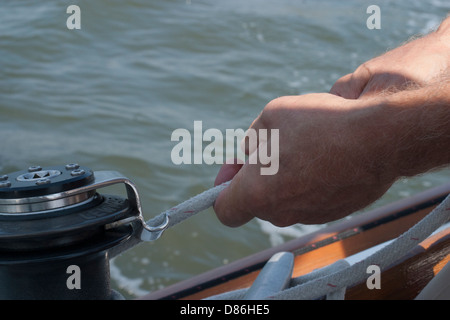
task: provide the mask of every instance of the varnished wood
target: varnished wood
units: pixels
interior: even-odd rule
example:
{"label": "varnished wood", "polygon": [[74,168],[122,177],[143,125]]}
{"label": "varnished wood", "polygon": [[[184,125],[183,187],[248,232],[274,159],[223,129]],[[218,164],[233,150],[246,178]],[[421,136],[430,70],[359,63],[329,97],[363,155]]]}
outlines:
{"label": "varnished wood", "polygon": [[[331,264],[337,261],[391,239],[398,236],[412,226],[431,210],[421,210],[411,215],[395,220],[387,226],[383,225],[370,230],[310,251],[299,255],[295,255],[295,263],[293,273],[293,277],[297,277],[308,273],[314,270]],[[216,286],[185,297],[184,299],[202,299],[209,296],[237,289],[250,287],[253,282],[259,273],[259,271],[254,271]],[[328,233],[324,239],[322,234],[305,245],[312,245],[318,241],[337,235]]]}
{"label": "varnished wood", "polygon": [[[410,228],[432,210],[438,202],[450,192],[450,184],[421,193],[410,199],[405,199],[329,226],[323,229],[279,246],[265,250],[256,254],[205,273],[169,287],[142,297],[144,299],[200,299],[221,293],[251,286],[265,262],[276,252],[289,251],[295,253],[295,265],[292,277],[297,277],[369,248],[398,236]],[[439,258],[439,254],[446,251],[448,247],[447,240],[439,243],[445,247],[427,246],[437,251],[428,251],[431,256],[417,256],[419,260],[411,260],[417,264],[420,260],[426,267],[416,269],[430,268],[431,265],[440,270],[448,257]],[[380,292],[361,293],[361,288],[356,287],[349,289],[348,294],[349,299],[378,299],[382,297]],[[424,276],[418,285],[408,294],[396,295],[389,290],[381,290],[386,292],[386,298],[410,299],[424,283],[430,280]],[[399,282],[389,281],[390,277],[398,277],[395,273],[386,273],[386,283],[392,282],[399,286]],[[407,280],[411,283],[411,276]],[[402,266],[409,270],[407,265]]]}
{"label": "varnished wood", "polygon": [[450,231],[448,229],[431,237],[423,242],[400,262],[396,264],[387,270],[381,273],[381,288],[368,290],[366,283],[362,283],[346,290],[346,299],[351,300],[409,300],[414,299],[429,282],[450,260]]}

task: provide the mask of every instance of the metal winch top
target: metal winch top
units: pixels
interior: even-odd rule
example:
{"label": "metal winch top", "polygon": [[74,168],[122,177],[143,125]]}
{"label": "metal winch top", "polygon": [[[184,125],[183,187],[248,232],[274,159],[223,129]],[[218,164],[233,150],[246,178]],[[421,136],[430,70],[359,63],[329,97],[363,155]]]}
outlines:
{"label": "metal winch top", "polygon": [[[25,298],[71,299],[75,298],[90,299],[101,299],[110,298],[108,259],[141,242],[157,239],[167,226],[168,218],[156,227],[147,226],[143,218],[139,196],[135,185],[127,178],[115,171],[95,171],[77,164],[72,163],[62,166],[47,167],[31,166],[25,170],[0,176],[0,279],[3,289],[0,289],[0,298],[6,299]],[[90,275],[90,279],[81,291],[68,291],[63,280],[68,277],[64,269],[73,264],[82,266],[85,275]],[[98,189],[117,184],[124,184],[126,189],[126,197],[121,196],[100,194]],[[54,271],[57,267],[64,271]]]}
{"label": "metal winch top", "polygon": [[42,168],[39,166],[31,166],[26,170],[0,176],[0,215],[4,216],[13,214],[21,217],[32,215],[48,214],[48,210],[53,210],[86,202],[93,200],[94,190],[78,194],[67,196],[64,192],[89,184],[95,179],[92,171],[86,168],[82,168],[77,164],[69,164],[63,167]]}
{"label": "metal winch top", "polygon": [[32,166],[25,170],[1,176],[0,189],[0,249],[18,250],[49,249],[63,245],[74,244],[80,241],[85,240],[103,233],[105,225],[125,217],[139,217],[140,213],[135,203],[131,203],[128,199],[115,196],[98,194],[96,188],[109,184],[113,184],[115,174],[111,172],[100,172],[96,174],[90,169],[74,164],[45,168],[38,166]]}

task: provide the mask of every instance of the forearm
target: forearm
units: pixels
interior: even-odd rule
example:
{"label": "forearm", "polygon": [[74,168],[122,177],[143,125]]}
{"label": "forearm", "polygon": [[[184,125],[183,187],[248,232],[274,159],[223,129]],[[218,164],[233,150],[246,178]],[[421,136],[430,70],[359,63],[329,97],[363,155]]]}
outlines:
{"label": "forearm", "polygon": [[400,92],[384,97],[384,108],[388,110],[392,139],[391,143],[393,148],[392,155],[395,160],[396,170],[399,176],[413,176],[440,167],[450,165],[450,79],[440,79],[442,80],[419,89]]}
{"label": "forearm", "polygon": [[[257,164],[245,164],[238,167],[222,167],[216,183],[233,179],[229,186],[221,192],[215,203],[215,209],[218,217],[225,225],[238,226],[256,217],[269,221],[278,226],[286,226],[296,223],[312,224],[323,223],[338,219],[365,207],[382,196],[399,177],[420,174],[435,168],[450,164],[450,18],[447,18],[435,32],[372,60],[360,67],[356,71],[341,78],[333,87],[330,94],[313,94],[277,98],[269,103],[251,126],[254,130],[267,129],[279,129],[279,170],[276,175],[262,176]],[[412,90],[411,82],[418,88]]]}
{"label": "forearm", "polygon": [[449,13],[446,19],[443,20],[443,21],[437,30],[437,33],[439,33],[443,35],[445,34],[448,40],[448,37],[450,37],[450,13]]}

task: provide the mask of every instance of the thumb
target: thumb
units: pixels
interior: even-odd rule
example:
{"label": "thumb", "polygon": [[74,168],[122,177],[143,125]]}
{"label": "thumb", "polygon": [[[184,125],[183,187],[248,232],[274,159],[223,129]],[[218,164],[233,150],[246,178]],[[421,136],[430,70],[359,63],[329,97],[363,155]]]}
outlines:
{"label": "thumb", "polygon": [[238,227],[250,221],[254,216],[245,212],[246,200],[246,192],[245,187],[242,182],[242,178],[246,171],[246,166],[241,164],[224,164],[221,168],[216,178],[215,185],[217,185],[227,181],[232,180],[228,187],[223,190],[219,195],[216,200],[213,207],[218,219],[225,225],[231,227]]}
{"label": "thumb", "polygon": [[347,99],[357,99],[361,94],[369,81],[371,76],[369,71],[365,68],[359,67],[354,73],[348,74],[338,79],[332,87],[330,91],[331,94],[337,95]]}

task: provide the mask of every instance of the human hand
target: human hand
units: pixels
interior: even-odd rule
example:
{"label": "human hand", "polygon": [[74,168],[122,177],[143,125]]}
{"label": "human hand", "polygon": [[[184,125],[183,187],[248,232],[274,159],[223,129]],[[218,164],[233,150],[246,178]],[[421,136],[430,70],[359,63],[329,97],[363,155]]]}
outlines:
{"label": "human hand", "polygon": [[[219,219],[227,226],[239,226],[256,217],[269,221],[278,226],[286,226],[295,223],[322,223],[341,218],[368,205],[383,195],[400,175],[416,174],[448,162],[449,152],[443,157],[441,145],[446,145],[448,134],[437,135],[435,129],[444,130],[448,112],[448,96],[437,99],[438,111],[428,112],[428,121],[424,121],[423,115],[429,104],[430,92],[446,94],[446,89],[439,88],[409,96],[399,95],[390,106],[381,100],[380,91],[394,89],[398,91],[412,84],[418,87],[431,83],[443,74],[448,76],[450,61],[450,17],[435,32],[391,51],[362,65],[353,73],[339,79],[328,94],[315,94],[278,98],[269,103],[250,128],[279,129],[279,169],[277,175],[260,176],[260,166],[253,164],[224,165],[217,176],[216,185],[233,178],[232,182],[217,198],[214,208]],[[407,120],[400,111],[414,104],[419,102]],[[419,122],[429,123],[420,127],[415,126]],[[433,138],[438,143],[424,143]],[[407,150],[416,150],[414,155]],[[405,147],[406,141],[412,141]]]}
{"label": "human hand", "polygon": [[[367,102],[345,99],[329,93],[282,97],[271,101],[251,126],[257,132],[261,129],[279,129],[279,171],[273,175],[260,175],[260,164],[246,164],[223,165],[216,179],[216,185],[233,178],[231,184],[221,192],[215,203],[214,209],[221,222],[229,226],[237,227],[256,217],[269,221],[278,226],[286,226],[296,223],[312,224],[328,222],[345,216],[373,202],[386,192],[395,179],[386,159],[390,155],[389,144],[384,144],[374,133],[384,135],[389,133],[382,131],[382,119],[377,116],[377,107],[366,108]],[[246,150],[248,154],[253,150]]]}
{"label": "human hand", "polygon": [[352,73],[346,75],[337,80],[329,92],[348,99],[367,98],[386,90],[401,90],[410,86],[423,86],[437,78],[450,67],[450,18],[447,18],[440,26],[437,31],[433,32],[422,38],[417,39],[366,62],[360,66]]}

